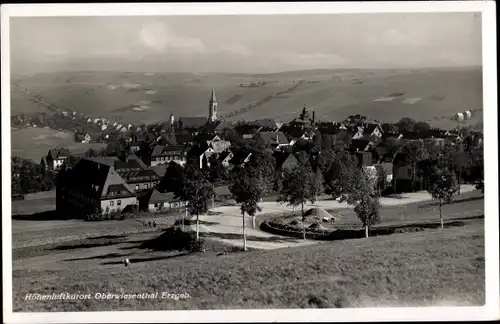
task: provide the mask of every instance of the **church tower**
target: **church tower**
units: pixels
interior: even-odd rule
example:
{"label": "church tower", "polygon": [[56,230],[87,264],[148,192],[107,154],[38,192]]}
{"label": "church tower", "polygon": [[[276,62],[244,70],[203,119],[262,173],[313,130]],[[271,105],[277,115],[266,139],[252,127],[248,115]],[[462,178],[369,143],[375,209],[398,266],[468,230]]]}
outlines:
{"label": "church tower", "polygon": [[212,91],[211,96],[209,102],[209,121],[213,122],[217,120],[217,102],[214,89]]}

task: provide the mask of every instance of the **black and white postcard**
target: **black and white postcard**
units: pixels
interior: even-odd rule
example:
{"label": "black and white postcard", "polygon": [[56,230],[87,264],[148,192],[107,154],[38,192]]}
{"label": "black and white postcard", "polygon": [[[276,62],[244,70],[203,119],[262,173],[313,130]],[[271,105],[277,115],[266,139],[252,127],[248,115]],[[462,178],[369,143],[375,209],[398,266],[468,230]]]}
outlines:
{"label": "black and white postcard", "polygon": [[243,322],[433,320],[491,320],[499,318],[498,179],[495,6],[493,1],[430,1],[422,2],[95,4],[2,4],[2,172],[3,302],[6,323],[181,322]]}

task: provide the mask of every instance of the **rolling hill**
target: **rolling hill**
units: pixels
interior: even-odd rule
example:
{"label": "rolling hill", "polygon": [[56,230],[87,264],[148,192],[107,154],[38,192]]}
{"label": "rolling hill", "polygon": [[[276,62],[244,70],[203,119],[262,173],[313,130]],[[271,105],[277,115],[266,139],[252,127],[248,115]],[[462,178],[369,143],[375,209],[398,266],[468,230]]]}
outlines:
{"label": "rolling hill", "polygon": [[[475,124],[482,120],[482,74],[480,68],[431,68],[416,70],[323,70],[295,71],[271,74],[206,74],[107,72],[54,73],[13,76],[12,83],[39,95],[46,101],[65,110],[96,116],[101,116],[125,122],[153,122],[167,120],[171,112],[176,116],[206,116],[208,112],[208,100],[211,89],[215,89],[219,105],[219,115],[229,115],[228,120],[256,119],[268,117],[287,121],[293,118],[304,105],[316,112],[317,119],[328,120],[340,120],[351,114],[362,114],[384,121],[395,121],[403,117],[410,117],[428,122],[436,126],[447,128],[455,127],[457,123],[450,119],[454,113],[469,110],[479,111],[468,124]],[[44,108],[32,102],[27,94],[21,91],[13,92],[11,114],[37,112]],[[252,104],[250,108],[242,110]]]}

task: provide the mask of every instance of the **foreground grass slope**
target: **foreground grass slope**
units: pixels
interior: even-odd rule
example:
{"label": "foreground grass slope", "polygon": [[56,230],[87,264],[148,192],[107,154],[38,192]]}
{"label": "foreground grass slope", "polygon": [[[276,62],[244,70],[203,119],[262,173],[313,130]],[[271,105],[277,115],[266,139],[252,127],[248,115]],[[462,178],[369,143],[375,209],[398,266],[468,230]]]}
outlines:
{"label": "foreground grass slope", "polygon": [[[477,222],[463,227],[415,233],[398,234],[366,239],[348,240],[297,248],[232,254],[221,256],[205,254],[172,257],[166,260],[133,264],[129,268],[119,264],[100,267],[76,267],[70,270],[17,270],[13,272],[13,311],[74,311],[246,308],[353,307],[381,306],[460,305],[480,305],[484,303],[484,222]],[[189,293],[191,299],[174,301],[165,299],[133,300],[112,300],[24,301],[26,293],[58,293],[62,292],[79,293],[121,293],[157,292]]]}

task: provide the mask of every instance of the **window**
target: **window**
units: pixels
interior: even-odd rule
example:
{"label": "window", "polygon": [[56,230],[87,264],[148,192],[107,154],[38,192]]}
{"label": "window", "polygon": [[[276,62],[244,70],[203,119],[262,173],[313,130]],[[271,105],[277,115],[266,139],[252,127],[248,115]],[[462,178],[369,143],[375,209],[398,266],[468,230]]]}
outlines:
{"label": "window", "polygon": [[148,189],[149,185],[147,184],[145,184],[144,188],[145,186],[145,189]]}
{"label": "window", "polygon": [[136,185],[135,188],[137,191],[139,189],[139,185]]}
{"label": "window", "polygon": [[411,176],[412,175],[412,171],[411,168],[408,168],[408,176]]}
{"label": "window", "polygon": [[110,201],[110,206],[113,207],[114,205],[114,201]]}
{"label": "window", "polygon": [[121,206],[121,200],[117,200],[117,206]]}

